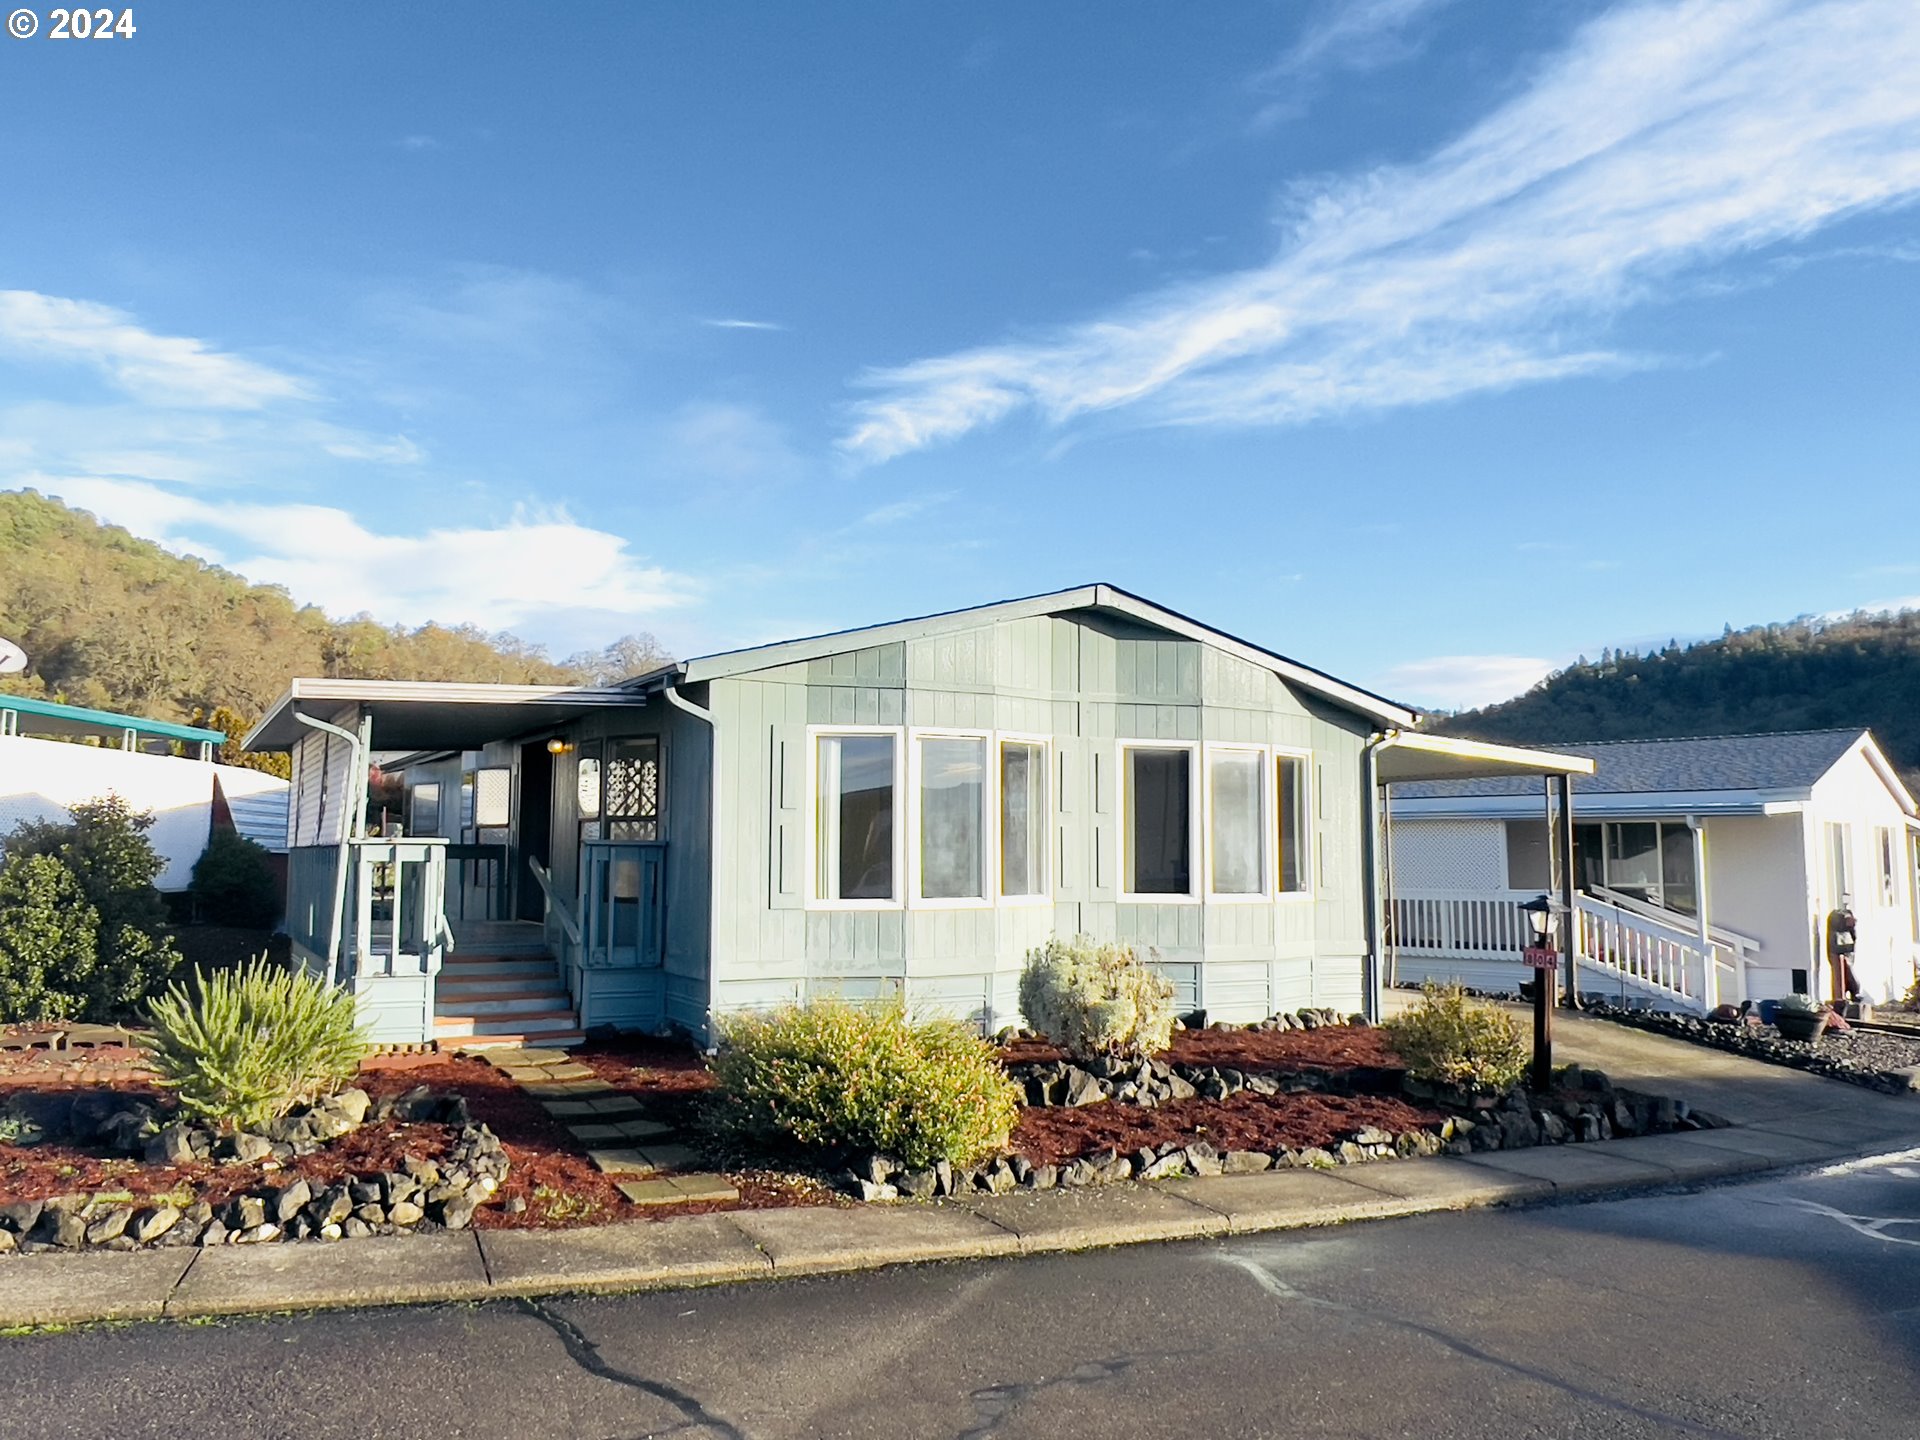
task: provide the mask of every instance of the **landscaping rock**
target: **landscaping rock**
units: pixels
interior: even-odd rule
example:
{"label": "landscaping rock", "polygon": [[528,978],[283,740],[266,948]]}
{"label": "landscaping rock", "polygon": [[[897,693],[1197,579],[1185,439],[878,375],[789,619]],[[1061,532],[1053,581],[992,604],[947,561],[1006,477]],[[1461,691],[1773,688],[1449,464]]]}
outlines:
{"label": "landscaping rock", "polygon": [[85,1243],[93,1245],[99,1245],[122,1235],[134,1217],[134,1211],[132,1205],[116,1205],[108,1208],[91,1218],[85,1229]]}
{"label": "landscaping rock", "polygon": [[196,1159],[193,1141],[193,1127],[179,1122],[162,1128],[145,1143],[143,1157],[146,1162],[177,1166],[192,1163]]}
{"label": "landscaping rock", "polygon": [[1054,1188],[1059,1182],[1059,1168],[1050,1163],[1032,1167],[1025,1181],[1029,1188],[1041,1190]]}
{"label": "landscaping rock", "polygon": [[232,1201],[224,1218],[230,1230],[241,1232],[256,1229],[267,1221],[265,1201],[256,1196],[241,1196]]}
{"label": "landscaping rock", "polygon": [[341,1232],[344,1239],[366,1238],[373,1233],[372,1226],[356,1215],[341,1222]]}
{"label": "landscaping rock", "polygon": [[1222,1172],[1226,1174],[1249,1174],[1263,1172],[1273,1165],[1272,1157],[1265,1152],[1250,1150],[1229,1150],[1221,1158]]}
{"label": "landscaping rock", "polygon": [[271,1202],[272,1217],[278,1224],[288,1225],[313,1198],[310,1184],[302,1177],[274,1193]]}
{"label": "landscaping rock", "polygon": [[878,1183],[866,1178],[862,1178],[858,1181],[859,1195],[862,1200],[868,1202],[897,1199],[899,1195],[897,1188],[889,1183]]}
{"label": "landscaping rock", "polygon": [[20,1235],[32,1230],[42,1214],[44,1203],[39,1200],[20,1200],[0,1205],[0,1226]]}
{"label": "landscaping rock", "polygon": [[1076,1107],[1105,1101],[1108,1096],[1099,1079],[1087,1071],[1076,1067],[1069,1067],[1062,1103],[1068,1106]]}
{"label": "landscaping rock", "polygon": [[353,1205],[348,1186],[335,1185],[322,1193],[311,1205],[309,1213],[315,1224],[323,1228],[340,1223],[351,1213]]}
{"label": "landscaping rock", "polygon": [[133,1222],[131,1233],[136,1242],[142,1245],[152,1244],[178,1226],[182,1211],[170,1205],[161,1205],[140,1212]]}
{"label": "landscaping rock", "polygon": [[252,1163],[265,1159],[272,1153],[273,1145],[266,1137],[242,1131],[227,1137],[220,1147],[223,1157],[242,1163]]}
{"label": "landscaping rock", "polygon": [[218,1219],[210,1221],[200,1236],[199,1242],[202,1247],[210,1247],[227,1243],[230,1233],[225,1225]]}
{"label": "landscaping rock", "polygon": [[1182,1153],[1188,1167],[1195,1176],[1219,1175],[1223,1170],[1223,1162],[1220,1152],[1211,1144],[1205,1141],[1197,1141],[1188,1145]]}
{"label": "landscaping rock", "polygon": [[936,1173],[931,1169],[902,1172],[895,1183],[899,1193],[912,1199],[928,1199],[935,1195],[939,1182]]}
{"label": "landscaping rock", "polygon": [[425,1217],[425,1211],[421,1206],[410,1200],[401,1200],[388,1207],[387,1216],[390,1223],[404,1227],[416,1224]]}
{"label": "landscaping rock", "polygon": [[470,1189],[445,1199],[436,1207],[433,1218],[448,1229],[455,1230],[466,1228],[478,1207],[478,1199]]}
{"label": "landscaping rock", "polygon": [[899,1161],[891,1157],[879,1154],[869,1157],[864,1170],[865,1178],[875,1185],[884,1185],[890,1183],[895,1175],[904,1168]]}

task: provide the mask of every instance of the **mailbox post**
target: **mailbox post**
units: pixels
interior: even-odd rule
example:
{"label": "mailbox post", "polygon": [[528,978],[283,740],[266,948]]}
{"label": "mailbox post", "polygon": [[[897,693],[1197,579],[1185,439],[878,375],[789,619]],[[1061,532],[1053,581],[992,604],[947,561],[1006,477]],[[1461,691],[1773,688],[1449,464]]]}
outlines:
{"label": "mailbox post", "polygon": [[1536,1093],[1544,1093],[1550,1088],[1552,1064],[1552,1011],[1560,955],[1550,940],[1555,918],[1551,899],[1545,894],[1520,906],[1532,930],[1532,943],[1523,952],[1523,962],[1533,970],[1533,1048],[1531,1086]]}

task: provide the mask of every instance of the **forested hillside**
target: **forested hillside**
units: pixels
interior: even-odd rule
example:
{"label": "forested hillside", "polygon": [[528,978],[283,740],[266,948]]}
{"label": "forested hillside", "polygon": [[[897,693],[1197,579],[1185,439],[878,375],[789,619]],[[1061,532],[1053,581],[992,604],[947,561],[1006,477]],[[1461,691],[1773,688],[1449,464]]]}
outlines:
{"label": "forested hillside", "polygon": [[1724,734],[1853,726],[1871,727],[1891,758],[1909,777],[1920,774],[1920,610],[1824,620],[1807,619],[1728,632],[1714,640],[1643,654],[1604,652],[1597,664],[1582,660],[1511,701],[1442,718],[1431,727],[1444,733],[1517,743]]}
{"label": "forested hillside", "polygon": [[31,660],[27,674],[0,678],[0,689],[163,719],[207,722],[224,729],[248,726],[296,675],[510,683],[603,682],[643,671],[665,658],[651,636],[640,635],[555,663],[541,648],[470,626],[391,627],[366,616],[336,621],[275,587],[255,585],[223,569],[174,553],[32,491],[0,493],[0,636],[19,642]]}

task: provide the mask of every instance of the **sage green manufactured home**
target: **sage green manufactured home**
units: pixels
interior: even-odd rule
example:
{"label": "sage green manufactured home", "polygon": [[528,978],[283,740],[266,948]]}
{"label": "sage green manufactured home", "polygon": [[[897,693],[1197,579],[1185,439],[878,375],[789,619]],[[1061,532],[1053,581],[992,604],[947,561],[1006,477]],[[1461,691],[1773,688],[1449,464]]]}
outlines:
{"label": "sage green manufactured home", "polygon": [[[1528,753],[1411,736],[1408,709],[1109,586],[1096,586],[696,659],[604,689],[300,680],[247,740],[294,754],[290,928],[298,957],[353,989],[381,1038],[568,1042],[594,1024],[711,1033],[716,1016],[808,996],[903,997],[914,1009],[963,1015],[989,1030],[1017,1020],[1016,984],[1024,954],[1054,934],[1119,939],[1152,953],[1187,1008],[1242,1021],[1308,1005],[1371,1009],[1370,967],[1380,923],[1375,800],[1384,781],[1532,768]],[[393,753],[406,804],[379,826],[364,813],[370,756]]]}

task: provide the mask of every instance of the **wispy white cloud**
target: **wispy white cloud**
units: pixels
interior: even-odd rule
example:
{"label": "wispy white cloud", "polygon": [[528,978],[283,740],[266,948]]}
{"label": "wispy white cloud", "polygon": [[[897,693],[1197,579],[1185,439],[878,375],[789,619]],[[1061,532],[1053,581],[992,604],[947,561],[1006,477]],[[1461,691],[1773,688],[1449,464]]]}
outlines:
{"label": "wispy white cloud", "polygon": [[1378,678],[1375,687],[1383,693],[1424,708],[1451,710],[1474,708],[1520,695],[1558,668],[1560,664],[1540,657],[1495,654],[1441,656],[1395,665]]}
{"label": "wispy white cloud", "polygon": [[937,355],[864,375],[842,448],[872,462],[953,439],[1028,408],[1056,425],[1101,412],[1125,412],[1141,423],[1201,425],[1292,424],[1344,412],[1411,405],[1653,363],[1602,344],[1605,323],[1626,308],[1658,300],[1676,275],[1748,250],[1799,238],[1852,214],[1912,202],[1920,183],[1920,9],[1907,0],[1673,0],[1628,5],[1590,22],[1510,100],[1426,160],[1295,190],[1287,198],[1286,240],[1264,266],[1146,295],[1110,314],[1043,338]]}
{"label": "wispy white cloud", "polygon": [[924,495],[904,498],[875,508],[862,515],[855,524],[860,527],[877,528],[898,524],[945,504],[953,497],[953,492],[944,491]]}
{"label": "wispy white cloud", "polygon": [[201,339],[158,334],[139,325],[129,314],[106,305],[23,290],[0,290],[0,350],[22,361],[50,360],[88,365],[106,375],[121,390],[148,404],[222,410],[256,410],[275,402],[308,396],[308,386],[293,376],[218,349]]}
{"label": "wispy white cloud", "polygon": [[488,629],[538,628],[543,617],[587,608],[627,617],[634,625],[695,599],[695,581],[634,556],[621,536],[579,524],[562,510],[519,509],[505,523],[453,525],[412,534],[381,533],[340,508],[300,503],[218,503],[151,484],[98,478],[34,475],[22,482],[176,550],[189,551],[233,569],[256,582],[283,585],[298,598],[340,616],[368,612],[387,622],[473,623]]}
{"label": "wispy white cloud", "polygon": [[399,148],[415,153],[424,152],[441,148],[441,143],[434,135],[416,133],[403,136],[396,143]]}
{"label": "wispy white cloud", "polygon": [[1263,78],[1270,80],[1290,78],[1330,68],[1371,69],[1407,58],[1417,48],[1407,35],[1410,26],[1453,0],[1336,0],[1305,26],[1296,41],[1273,65]]}
{"label": "wispy white cloud", "polygon": [[703,318],[700,323],[711,328],[734,330],[779,332],[787,329],[786,325],[775,322],[738,318],[724,318]]}

